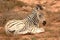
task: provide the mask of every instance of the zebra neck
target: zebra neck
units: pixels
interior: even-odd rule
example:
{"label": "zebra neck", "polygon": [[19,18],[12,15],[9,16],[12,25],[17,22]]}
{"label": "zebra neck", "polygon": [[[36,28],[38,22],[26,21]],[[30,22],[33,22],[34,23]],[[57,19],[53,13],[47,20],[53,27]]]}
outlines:
{"label": "zebra neck", "polygon": [[37,17],[36,13],[32,13],[31,15],[27,16],[27,18],[30,24],[32,24],[37,25],[39,21]]}

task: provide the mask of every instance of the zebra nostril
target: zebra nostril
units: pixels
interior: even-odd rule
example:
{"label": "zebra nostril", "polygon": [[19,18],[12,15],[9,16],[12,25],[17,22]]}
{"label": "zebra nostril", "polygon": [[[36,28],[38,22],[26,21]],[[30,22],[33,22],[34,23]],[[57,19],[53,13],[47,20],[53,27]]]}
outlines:
{"label": "zebra nostril", "polygon": [[46,25],[46,21],[43,21],[42,25],[43,23],[44,27]]}
{"label": "zebra nostril", "polygon": [[9,32],[14,33],[16,31],[14,30],[12,31],[8,30]]}

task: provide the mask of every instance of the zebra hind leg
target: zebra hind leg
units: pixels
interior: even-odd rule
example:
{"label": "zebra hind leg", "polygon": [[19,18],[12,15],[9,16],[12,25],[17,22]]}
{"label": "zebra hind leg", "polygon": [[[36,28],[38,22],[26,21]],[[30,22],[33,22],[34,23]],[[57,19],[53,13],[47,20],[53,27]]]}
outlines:
{"label": "zebra hind leg", "polygon": [[27,30],[23,31],[19,32],[21,31],[19,31],[14,34],[26,34],[30,32]]}

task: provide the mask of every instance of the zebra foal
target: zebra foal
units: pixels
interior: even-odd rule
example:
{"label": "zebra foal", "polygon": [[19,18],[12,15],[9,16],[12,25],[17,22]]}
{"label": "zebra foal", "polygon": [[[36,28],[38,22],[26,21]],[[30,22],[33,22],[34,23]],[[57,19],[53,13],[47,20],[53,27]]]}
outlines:
{"label": "zebra foal", "polygon": [[6,23],[5,28],[6,33],[8,34],[12,33],[16,35],[16,34],[20,34],[33,33],[33,34],[36,33],[44,32],[45,30],[43,28],[39,28],[39,22],[46,23],[45,18],[45,17],[40,6],[38,4],[37,6],[33,8],[32,13],[25,18],[26,19],[20,20],[10,20]]}

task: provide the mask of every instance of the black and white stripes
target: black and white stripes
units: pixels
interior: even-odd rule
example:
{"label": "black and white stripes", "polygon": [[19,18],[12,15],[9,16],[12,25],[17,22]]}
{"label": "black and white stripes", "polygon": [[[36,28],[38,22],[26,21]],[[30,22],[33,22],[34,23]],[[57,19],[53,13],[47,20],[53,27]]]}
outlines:
{"label": "black and white stripes", "polygon": [[[38,7],[34,7],[31,14],[26,17],[25,19],[21,20],[14,20],[16,19],[10,20],[8,21],[5,26],[5,30],[7,34],[12,33],[16,35],[16,34],[20,34],[33,33],[37,33],[44,32],[44,29],[43,28],[39,28],[39,22],[41,22],[45,21],[45,16],[41,14],[44,14],[42,13],[41,13],[40,8],[37,6]],[[40,15],[42,16],[39,16]]]}

